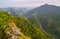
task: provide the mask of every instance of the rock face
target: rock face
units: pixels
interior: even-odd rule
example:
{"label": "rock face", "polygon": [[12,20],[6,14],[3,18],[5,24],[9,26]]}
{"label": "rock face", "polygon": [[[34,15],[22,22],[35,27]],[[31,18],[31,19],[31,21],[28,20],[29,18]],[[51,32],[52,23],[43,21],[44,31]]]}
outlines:
{"label": "rock face", "polygon": [[20,39],[20,31],[16,26],[15,24],[11,22],[12,23],[8,23],[8,27],[10,27],[5,30],[5,31],[7,38],[8,39]]}
{"label": "rock face", "polygon": [[30,39],[30,37],[26,36],[21,32],[20,33],[20,29],[16,27],[15,23],[11,22],[10,24],[9,22],[7,27],[9,27],[4,31],[7,37],[7,39]]}

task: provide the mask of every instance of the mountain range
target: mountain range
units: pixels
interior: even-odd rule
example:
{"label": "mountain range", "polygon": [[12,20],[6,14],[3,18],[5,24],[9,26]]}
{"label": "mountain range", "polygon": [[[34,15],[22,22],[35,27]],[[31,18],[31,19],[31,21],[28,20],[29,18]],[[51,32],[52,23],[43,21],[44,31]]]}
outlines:
{"label": "mountain range", "polygon": [[24,15],[27,19],[31,21],[31,23],[39,25],[41,24],[42,28],[48,33],[50,34],[53,39],[60,39],[59,35],[60,37],[60,7],[53,5],[52,5],[45,4],[41,6],[36,8],[29,11],[25,14]]}
{"label": "mountain range", "polygon": [[29,10],[31,9],[29,8],[23,8],[11,7],[8,7],[4,8],[0,8],[1,11],[5,11],[10,12],[8,13],[14,16],[21,15],[25,13]]}
{"label": "mountain range", "polygon": [[[4,35],[3,34],[6,34],[7,37],[9,37],[7,36],[8,33],[7,32],[2,33],[3,31],[5,31],[5,30],[7,31],[5,27],[5,25],[13,26],[13,28],[11,27],[11,30],[13,30],[14,27],[16,30],[18,30],[19,33],[21,32],[21,34],[19,34],[20,36],[18,36],[18,37],[21,37],[20,39],[24,39],[25,38],[25,39],[60,39],[60,7],[59,6],[55,6],[55,5],[49,5],[49,4],[45,4],[39,7],[33,8],[33,9],[29,9],[29,8],[17,8],[15,7],[15,8],[14,7],[11,8],[11,7],[8,7],[8,8],[0,8],[1,11],[7,11],[7,12],[0,12],[0,13],[3,13],[0,17],[0,24],[1,24],[1,29],[2,31],[1,31],[1,35],[0,36],[1,36],[1,39],[3,38]],[[9,32],[11,33],[10,30],[8,29]],[[8,14],[8,16],[5,15],[5,14]],[[4,22],[3,20],[5,20]],[[9,21],[7,22],[7,20]],[[3,24],[3,22],[5,23]],[[25,36],[27,37],[25,38]],[[12,22],[12,25],[11,22]],[[11,34],[14,35],[14,34]],[[6,13],[4,14],[4,13]],[[6,18],[6,17],[8,17]],[[7,18],[9,18],[7,19]],[[21,30],[19,31],[19,30]],[[3,16],[2,15],[3,15]],[[10,20],[9,20],[10,19]],[[7,22],[7,23],[6,22]],[[5,24],[6,23],[6,24]],[[10,28],[10,27],[9,27]],[[13,33],[14,33],[14,32]],[[10,34],[9,34],[10,35]],[[2,35],[3,35],[3,36]],[[17,36],[16,37],[17,37]],[[5,37],[6,38],[6,37]],[[14,38],[14,37],[13,38]]]}
{"label": "mountain range", "polygon": [[28,11],[25,15],[25,16],[29,17],[27,16],[32,16],[34,14],[47,14],[51,13],[56,14],[58,12],[60,12],[60,7],[53,5],[51,5],[45,4],[41,6]]}

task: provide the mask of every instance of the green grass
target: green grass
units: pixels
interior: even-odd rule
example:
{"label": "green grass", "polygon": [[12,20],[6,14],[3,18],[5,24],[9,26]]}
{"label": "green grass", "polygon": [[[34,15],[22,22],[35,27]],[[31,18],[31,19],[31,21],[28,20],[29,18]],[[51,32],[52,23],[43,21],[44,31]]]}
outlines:
{"label": "green grass", "polygon": [[48,35],[39,28],[38,25],[33,24],[29,21],[27,20],[23,17],[15,17],[11,16],[6,12],[0,11],[0,39],[7,39],[7,38],[4,32],[6,29],[6,28],[10,28],[8,27],[7,26],[8,22],[9,22],[13,21],[17,26],[15,27],[19,27],[18,28],[22,30],[19,32],[21,32],[26,36],[30,36],[31,38],[32,39],[51,39]]}

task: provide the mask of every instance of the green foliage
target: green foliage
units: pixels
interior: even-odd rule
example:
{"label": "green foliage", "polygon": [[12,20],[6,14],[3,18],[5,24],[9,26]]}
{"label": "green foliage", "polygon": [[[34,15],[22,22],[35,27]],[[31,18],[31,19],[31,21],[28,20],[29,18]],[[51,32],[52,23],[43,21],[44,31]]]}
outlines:
{"label": "green foliage", "polygon": [[[36,15],[32,15],[32,16],[28,18],[32,23],[37,24],[37,20],[34,19],[38,19],[39,23],[40,25],[41,23],[42,28],[47,32],[50,34],[53,39],[60,39],[60,12],[56,12],[46,13],[42,12],[38,11],[40,12],[36,12]],[[38,14],[37,15],[37,13],[38,13]]]}
{"label": "green foliage", "polygon": [[0,11],[0,39],[5,39],[6,38],[4,32],[4,31],[7,27],[7,25],[6,25],[9,18],[9,14],[7,14],[7,12]]}
{"label": "green foliage", "polygon": [[15,20],[16,25],[21,29],[21,33],[22,31],[26,36],[30,36],[31,38],[32,39],[51,39],[48,35],[39,28],[40,27],[31,23],[26,19],[23,17],[18,18],[20,17],[16,17]]}
{"label": "green foliage", "polygon": [[48,35],[39,28],[38,25],[34,24],[33,24],[26,19],[27,18],[21,17],[15,17],[11,16],[6,12],[0,11],[0,39],[7,39],[7,38],[4,32],[7,28],[10,28],[6,26],[8,26],[8,22],[14,21],[13,22],[17,25],[16,28],[17,26],[20,30],[20,33],[21,31],[24,35],[32,37],[30,38],[33,39],[51,39]]}

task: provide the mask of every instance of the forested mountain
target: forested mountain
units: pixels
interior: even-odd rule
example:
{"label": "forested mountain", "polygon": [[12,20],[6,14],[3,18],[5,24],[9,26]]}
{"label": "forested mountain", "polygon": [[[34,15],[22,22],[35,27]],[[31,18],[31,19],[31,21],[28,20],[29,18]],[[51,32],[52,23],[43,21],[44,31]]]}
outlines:
{"label": "forested mountain", "polygon": [[[41,6],[36,8],[31,9],[23,8],[0,8],[1,12],[0,10],[0,39],[56,39],[60,39],[60,7],[53,5],[52,5],[45,4]],[[8,12],[5,12],[6,11]],[[22,17],[22,15],[23,15],[23,16]],[[3,37],[4,37],[5,38],[3,38]]]}
{"label": "forested mountain", "polygon": [[58,11],[58,15],[60,11],[60,7],[53,5],[52,5],[45,4],[41,6],[34,9],[30,10],[25,14],[23,15],[27,17],[37,14],[40,15],[42,15],[45,14],[43,15],[47,14],[45,15],[50,14],[55,15]]}
{"label": "forested mountain", "polygon": [[41,29],[37,24],[33,24],[25,18],[23,17],[18,17],[14,16],[16,17],[10,15],[10,14],[7,13],[9,12],[1,11],[0,12],[0,39],[53,39],[51,37],[46,34],[48,33],[46,33],[42,30]]}
{"label": "forested mountain", "polygon": [[[40,25],[41,23],[42,28],[48,33],[52,36],[53,39],[60,39],[60,7],[53,5],[43,4],[45,5],[43,5],[39,7],[29,11],[25,14],[23,15],[26,17],[33,23]],[[38,23],[36,22],[39,21]],[[37,19],[37,20],[36,21],[36,19]]]}

